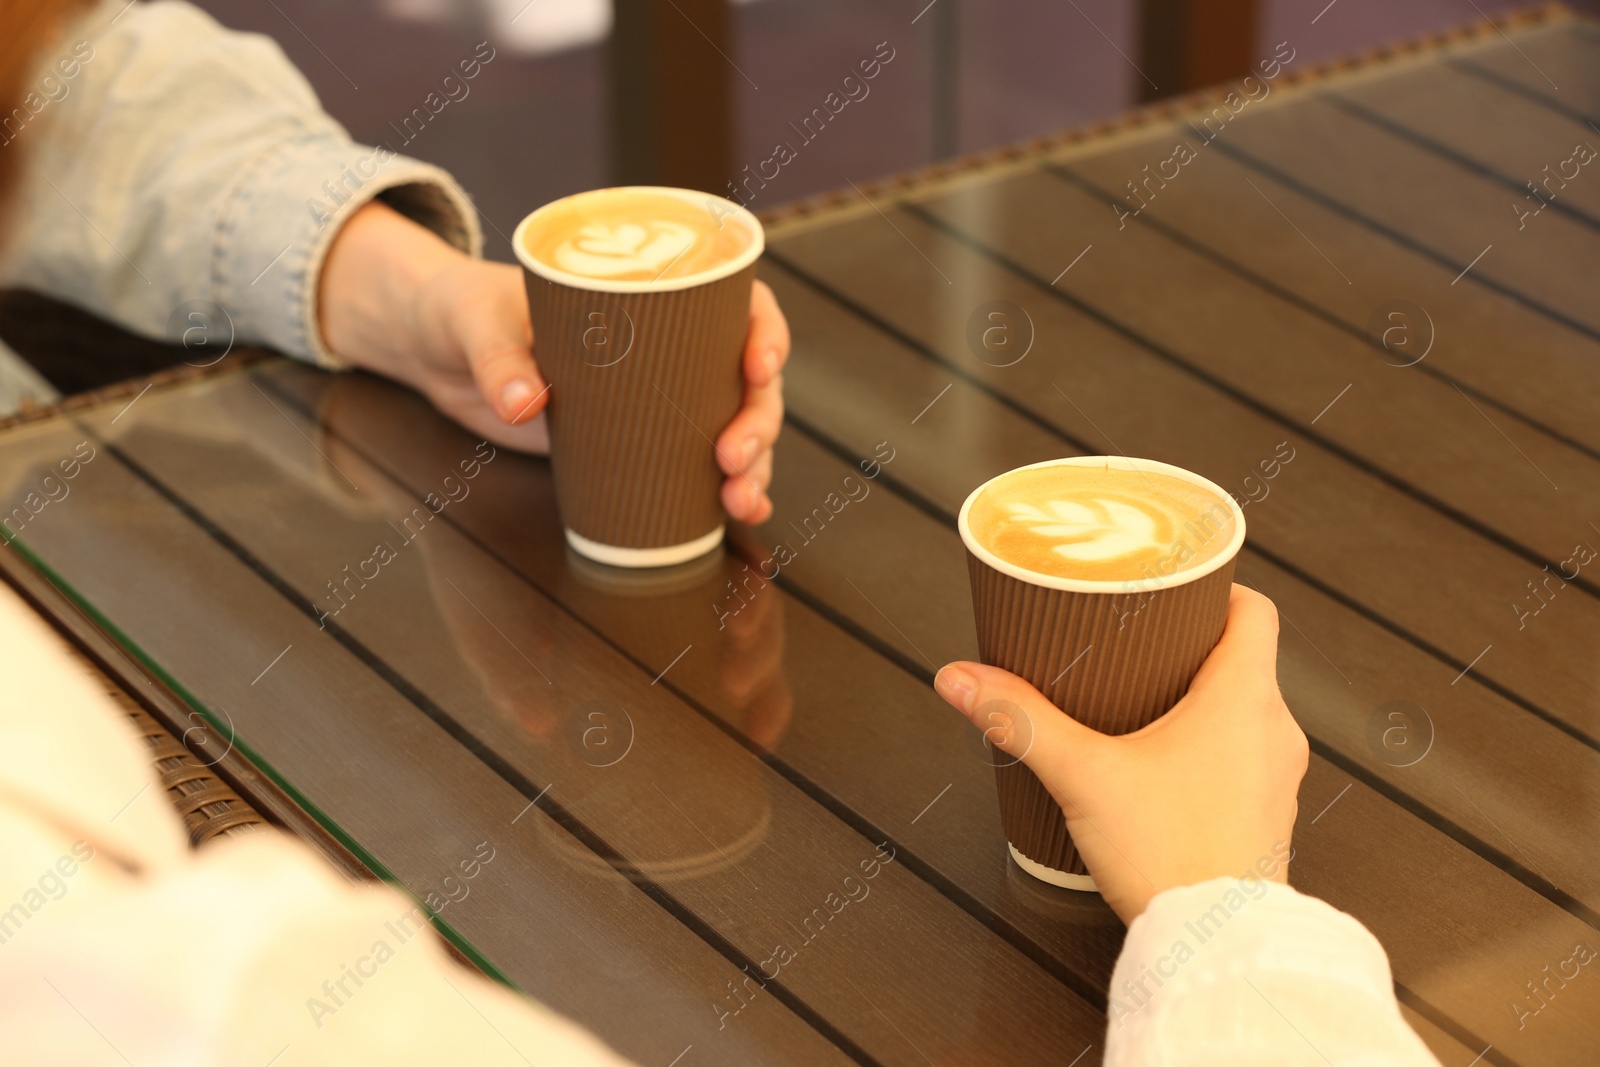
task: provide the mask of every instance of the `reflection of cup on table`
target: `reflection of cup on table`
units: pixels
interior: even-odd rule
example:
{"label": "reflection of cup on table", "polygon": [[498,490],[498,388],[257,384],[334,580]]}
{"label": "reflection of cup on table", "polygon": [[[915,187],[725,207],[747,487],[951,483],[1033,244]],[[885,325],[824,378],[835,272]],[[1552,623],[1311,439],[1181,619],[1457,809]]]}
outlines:
{"label": "reflection of cup on table", "polygon": [[[1075,457],[1031,465],[1002,474],[974,490],[960,510],[958,525],[966,546],[981,659],[1023,677],[1066,713],[1104,734],[1133,733],[1165,713],[1182,697],[1224,628],[1235,558],[1245,538],[1244,516],[1235,501],[1214,483],[1168,463],[1120,457]],[[1096,888],[1069,836],[1064,815],[1045,787],[1020,761],[996,751],[997,786],[1010,853],[1023,870],[1049,883],[1085,891]]]}
{"label": "reflection of cup on table", "polygon": [[1074,927],[1081,945],[1099,947],[1108,961],[1115,959],[1126,932],[1126,925],[1097,893],[1063,893],[1055,886],[1028,873],[1017,863],[1007,863],[1003,886],[1007,899],[1018,903],[1029,911],[1059,925]]}
{"label": "reflection of cup on table", "polygon": [[603,839],[607,846],[598,852],[550,819],[538,820],[557,857],[566,865],[594,875],[609,877],[615,868],[607,853],[613,849],[621,856],[629,878],[665,885],[723,875],[742,876],[740,865],[766,841],[771,828],[772,811],[759,760],[735,758],[717,764],[711,804],[670,784],[663,793],[645,784],[639,777],[619,775],[609,782],[603,778],[611,768],[599,767],[588,779],[553,791],[552,795]]}
{"label": "reflection of cup on table", "polygon": [[735,203],[708,194],[661,187],[624,187],[577,194],[544,206],[522,220],[511,240],[525,274],[538,363],[552,390],[547,411],[557,503],[570,547],[590,559],[617,566],[642,567],[677,564],[708,552],[721,542],[724,529],[719,493],[723,478],[712,442],[737,412],[743,393],[741,354],[748,327],[753,268],[765,242],[756,217]]}
{"label": "reflection of cup on table", "polygon": [[671,669],[662,684],[696,695],[696,699],[762,749],[771,751],[781,742],[793,713],[793,697],[785,670],[785,615],[777,592],[767,592],[720,619],[707,607],[726,598],[729,576],[738,577],[737,553],[712,553],[679,565],[629,570],[595,563],[567,548],[567,572],[583,587],[626,602],[626,621],[617,624],[643,638],[635,653],[646,655],[650,671]]}
{"label": "reflection of cup on table", "polygon": [[[708,554],[680,564],[639,570],[624,570],[595,563],[577,552],[569,544],[566,559],[569,571],[585,587],[613,596],[663,603],[683,599],[683,595],[692,591],[720,590],[723,561],[720,556]],[[690,610],[696,623],[707,614],[704,596],[692,599],[692,608],[686,608],[682,619],[674,619],[665,627],[675,634],[694,629],[689,623]]]}

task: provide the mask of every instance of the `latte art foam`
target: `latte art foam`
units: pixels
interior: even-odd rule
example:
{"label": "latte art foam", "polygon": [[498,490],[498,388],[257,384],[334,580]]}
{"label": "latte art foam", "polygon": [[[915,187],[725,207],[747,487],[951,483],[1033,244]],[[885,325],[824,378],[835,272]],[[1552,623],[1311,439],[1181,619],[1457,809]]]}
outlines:
{"label": "latte art foam", "polygon": [[593,191],[569,197],[542,210],[523,238],[529,256],[567,274],[616,281],[658,281],[691,276],[714,268],[740,255],[752,244],[752,234],[727,212],[715,211],[716,198],[706,196],[703,203],[668,193],[645,189],[620,188]]}
{"label": "latte art foam", "polygon": [[1233,513],[1215,494],[1195,484],[1163,473],[1092,466],[1057,465],[1016,470],[987,486],[972,503],[966,523],[976,541],[1004,561],[1037,574],[1094,581],[1133,581],[1169,576],[1215,557],[1227,548],[1233,535]]}

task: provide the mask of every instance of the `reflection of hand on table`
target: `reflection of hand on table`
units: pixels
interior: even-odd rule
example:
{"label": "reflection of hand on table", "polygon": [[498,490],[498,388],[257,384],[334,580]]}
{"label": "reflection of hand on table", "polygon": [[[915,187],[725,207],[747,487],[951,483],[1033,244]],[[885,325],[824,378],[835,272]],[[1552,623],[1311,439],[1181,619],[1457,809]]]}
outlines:
{"label": "reflection of hand on table", "polygon": [[569,570],[578,583],[604,598],[594,607],[596,620],[627,618],[627,629],[647,637],[639,652],[651,671],[662,671],[662,686],[679,689],[759,746],[770,751],[780,742],[792,715],[793,699],[785,671],[785,618],[782,594],[762,588],[738,610],[710,611],[706,609],[728,597],[728,582],[742,556],[737,546],[727,555],[713,553],[683,564],[659,568],[615,568],[589,560],[568,549],[564,555]]}
{"label": "reflection of hand on table", "polygon": [[793,713],[793,697],[784,668],[785,634],[783,606],[775,592],[766,591],[743,609],[727,617],[724,636],[719,646],[721,658],[719,673],[720,685],[730,705],[742,714],[742,722],[735,723],[751,741],[769,751],[775,748],[785,733]]}
{"label": "reflection of hand on table", "polygon": [[562,712],[557,707],[548,674],[557,658],[553,632],[545,629],[533,643],[521,640],[513,644],[483,612],[494,609],[476,590],[494,589],[504,577],[473,552],[474,565],[454,560],[448,580],[430,560],[428,575],[435,599],[461,658],[475,674],[483,692],[505,719],[517,723],[529,740],[548,745],[564,726]]}
{"label": "reflection of hand on table", "polygon": [[[354,364],[405,383],[426,396],[440,412],[498,446],[542,454],[549,450],[549,438],[543,411],[551,395],[538,369],[521,268],[472,259],[382,203],[372,201],[345,222],[330,251],[319,284],[319,319],[328,347]],[[770,517],[772,506],[766,495],[772,472],[772,447],[782,425],[782,371],[790,347],[788,327],[769,287],[757,280],[752,291],[750,327],[742,360],[745,382],[744,405],[715,441],[719,465],[726,476],[721,495],[724,507],[735,520],[756,523]]]}
{"label": "reflection of hand on table", "polygon": [[[387,540],[400,554],[416,553],[441,621],[460,657],[476,678],[484,695],[508,720],[515,721],[534,740],[547,743],[560,725],[546,675],[556,657],[554,628],[540,626],[537,639],[530,642],[521,632],[514,643],[505,631],[510,621],[496,618],[497,605],[484,590],[505,589],[503,568],[457,538],[460,551],[447,553],[447,565],[439,552],[441,533],[431,528],[441,520],[434,518],[402,548],[396,535]],[[346,442],[383,439],[381,422],[392,417],[393,407],[384,402],[385,386],[361,375],[334,377],[324,394],[319,413],[322,430],[319,447],[334,466],[344,471],[367,466],[367,461]],[[377,513],[396,521],[423,506],[422,498],[380,477],[361,477],[363,498]],[[477,456],[464,449],[454,470],[440,473],[441,485],[432,489],[444,499],[453,485],[471,495],[476,484],[458,464],[464,460],[474,470]],[[359,599],[348,610],[360,611]]]}

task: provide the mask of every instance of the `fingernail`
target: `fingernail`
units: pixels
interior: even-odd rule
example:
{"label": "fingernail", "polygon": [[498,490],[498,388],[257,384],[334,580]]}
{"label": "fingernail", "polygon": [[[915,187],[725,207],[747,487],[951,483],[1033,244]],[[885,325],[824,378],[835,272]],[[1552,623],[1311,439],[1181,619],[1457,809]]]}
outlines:
{"label": "fingernail", "polygon": [[935,679],[935,689],[941,696],[964,712],[971,714],[976,686],[976,681],[969,673],[952,665],[947,665],[938,672]]}
{"label": "fingernail", "polygon": [[779,354],[777,348],[770,348],[762,355],[762,362],[768,381],[777,373],[779,362]]}
{"label": "fingernail", "polygon": [[522,379],[514,379],[503,387],[500,398],[504,420],[514,422],[524,413],[534,398],[535,394],[530,384]]}
{"label": "fingernail", "polygon": [[747,469],[754,461],[759,451],[760,445],[759,441],[756,437],[750,436],[744,442],[741,449],[741,469]]}

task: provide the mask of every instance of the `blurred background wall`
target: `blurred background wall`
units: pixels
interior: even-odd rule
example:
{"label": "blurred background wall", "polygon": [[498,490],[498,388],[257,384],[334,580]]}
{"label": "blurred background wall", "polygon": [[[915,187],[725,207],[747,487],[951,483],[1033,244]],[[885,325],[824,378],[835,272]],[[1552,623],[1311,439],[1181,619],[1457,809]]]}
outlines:
{"label": "blurred background wall", "polygon": [[[1240,76],[1287,40],[1297,67],[1511,10],[1519,4],[1486,0],[936,0],[583,0],[198,0],[222,24],[274,37],[309,79],[327,108],[361,141],[378,143],[451,169],[478,199],[492,258],[510,259],[507,236],[524,213],[556,196],[617,181],[661,181],[728,192],[727,182],[743,180],[741,197],[757,210],[810,194],[1109,116],[1135,103]],[[478,62],[475,77],[463,79],[461,61]]]}

